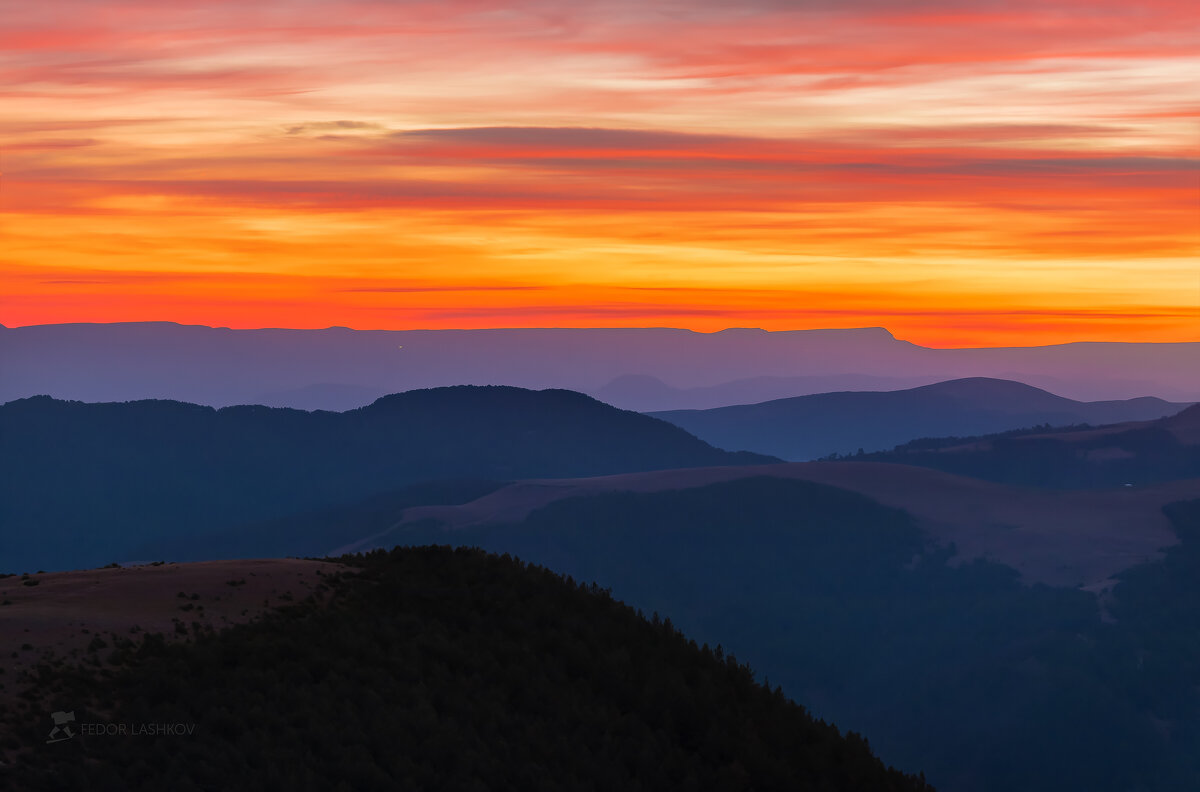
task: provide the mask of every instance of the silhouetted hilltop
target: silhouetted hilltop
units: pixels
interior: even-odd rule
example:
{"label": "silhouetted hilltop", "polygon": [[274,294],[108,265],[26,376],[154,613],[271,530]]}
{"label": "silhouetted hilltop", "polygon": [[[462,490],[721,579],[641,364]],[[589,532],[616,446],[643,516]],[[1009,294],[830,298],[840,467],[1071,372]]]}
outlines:
{"label": "silhouetted hilltop", "polygon": [[[25,684],[32,698],[0,717],[23,752],[0,775],[24,789],[228,789],[232,788],[492,790],[829,790],[833,792],[933,792],[923,781],[883,766],[863,738],[817,720],[777,691],[756,683],[750,669],[730,655],[689,641],[666,621],[645,619],[598,588],[578,585],[547,570],[476,551],[425,548],[342,559],[360,570],[339,579],[326,574],[325,596],[217,634],[202,629],[191,644],[169,644],[157,636],[99,635],[110,671],[46,660]],[[40,725],[60,709],[73,712],[77,724],[171,722],[194,726],[189,734],[114,738],[88,732],[49,746]]]}
{"label": "silhouetted hilltop", "polygon": [[87,404],[36,397],[0,405],[0,431],[5,452],[0,458],[0,564],[12,571],[93,566],[128,558],[125,554],[155,538],[213,532],[327,504],[350,502],[414,482],[441,479],[498,479],[575,476],[709,465],[733,465],[771,460],[751,454],[732,454],[715,449],[675,426],[643,415],[618,410],[583,395],[564,391],[464,386],[398,394],[346,413],[312,412],[247,405],[218,409],[171,401]]}
{"label": "silhouetted hilltop", "polygon": [[699,411],[673,411],[650,413],[680,426],[718,447],[747,449],[801,462],[827,455],[884,450],[918,437],[978,435],[1037,425],[1097,424],[1161,418],[1188,406],[1151,397],[1119,401],[1077,402],[1016,381],[977,377],[948,381],[900,391],[828,393]]}

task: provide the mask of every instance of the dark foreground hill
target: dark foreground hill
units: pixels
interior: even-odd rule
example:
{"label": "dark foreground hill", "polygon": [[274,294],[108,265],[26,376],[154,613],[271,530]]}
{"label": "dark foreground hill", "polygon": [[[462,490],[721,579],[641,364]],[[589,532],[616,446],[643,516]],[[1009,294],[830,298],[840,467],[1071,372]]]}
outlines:
{"label": "dark foreground hill", "polygon": [[1060,488],[1102,488],[1128,486],[1140,487],[1156,482],[1200,478],[1200,404],[1158,420],[1095,427],[1083,426],[1057,430],[1046,428],[973,438],[920,438],[887,451],[864,455],[855,460],[916,465],[986,480],[1029,486]]}
{"label": "dark foreground hill", "polygon": [[343,413],[311,412],[251,406],[216,409],[178,402],[154,401],[90,404],[37,397],[0,405],[0,571],[79,568],[126,560],[131,549],[161,537],[213,532],[322,505],[349,502],[415,482],[439,479],[499,479],[571,476],[768,461],[765,457],[719,451],[667,422],[620,410],[571,391],[465,386],[408,392],[382,398],[367,407]]}
{"label": "dark foreground hill", "polygon": [[1157,558],[1120,571],[1099,594],[1069,586],[1030,585],[1014,568],[940,546],[907,514],[851,492],[804,481],[759,477],[656,492],[614,492],[558,500],[510,524],[478,524],[443,530],[430,519],[392,541],[456,543],[514,555],[613,589],[613,595],[641,609],[666,613],[695,640],[722,643],[819,716],[870,736],[872,746],[885,761],[901,767],[921,768],[940,789],[974,792],[1162,791],[1200,787],[1200,500],[1164,509],[1179,541]]}
{"label": "dark foreground hill", "polygon": [[897,391],[828,393],[706,410],[680,410],[650,413],[681,427],[720,448],[746,449],[795,461],[805,461],[837,453],[886,450],[918,437],[977,435],[1039,425],[1104,424],[1155,419],[1177,413],[1188,405],[1149,397],[1120,401],[1081,402],[1063,398],[1029,385],[1001,379],[968,378]]}
{"label": "dark foreground hill", "polygon": [[[28,680],[23,704],[2,714],[9,763],[0,769],[0,783],[15,789],[334,790],[837,790],[874,792],[930,790],[923,781],[887,768],[872,755],[865,740],[814,719],[777,690],[756,683],[750,669],[719,649],[699,648],[665,621],[648,621],[594,586],[580,586],[546,570],[474,551],[427,548],[376,553],[351,561],[360,572],[333,582],[333,593],[219,633],[202,630],[191,643],[169,643],[158,637],[104,636],[82,666],[48,659]],[[76,736],[47,745],[52,713],[70,711]],[[179,724],[171,734],[107,734],[107,725]]]}

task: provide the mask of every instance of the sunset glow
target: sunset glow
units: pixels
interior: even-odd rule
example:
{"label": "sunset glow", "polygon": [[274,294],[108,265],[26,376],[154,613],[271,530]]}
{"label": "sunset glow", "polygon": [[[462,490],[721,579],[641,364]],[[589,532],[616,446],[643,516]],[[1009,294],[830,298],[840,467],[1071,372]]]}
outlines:
{"label": "sunset glow", "polygon": [[0,2],[0,324],[153,320],[237,327],[435,328],[585,326],[761,327],[769,329],[884,326],[901,338],[931,346],[1044,344],[1079,340],[1200,341],[1200,57],[1195,6],[1182,2],[890,2],[886,0],[709,2],[393,2],[382,0],[238,3],[207,0]]}

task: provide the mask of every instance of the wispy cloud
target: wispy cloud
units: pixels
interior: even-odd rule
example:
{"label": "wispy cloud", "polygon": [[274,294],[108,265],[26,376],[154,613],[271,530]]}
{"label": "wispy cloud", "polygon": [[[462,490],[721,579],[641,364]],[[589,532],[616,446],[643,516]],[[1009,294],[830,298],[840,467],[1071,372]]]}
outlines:
{"label": "wispy cloud", "polygon": [[[0,306],[5,324],[173,310],[202,322],[286,324],[312,314],[325,326],[360,311],[392,322],[519,321],[522,300],[532,316],[713,326],[729,318],[784,326],[831,320],[859,310],[936,337],[934,318],[1001,311],[1012,323],[978,324],[980,334],[1112,333],[1121,314],[1129,331],[1194,337],[1194,320],[1177,311],[1195,292],[1195,115],[1200,99],[1191,9],[1171,0],[1074,2],[1070,0],[751,0],[747,3],[517,0],[311,0],[128,2],[5,3],[0,28],[0,208],[6,260]],[[620,287],[655,288],[689,286],[694,304],[632,306],[614,296]],[[796,290],[820,296],[822,307],[798,313],[776,303]],[[921,307],[885,315],[860,299],[866,289],[886,303]],[[1070,323],[1017,316],[1044,309]],[[734,304],[738,288],[759,296]]]}
{"label": "wispy cloud", "polygon": [[355,131],[376,131],[384,128],[381,124],[363,121],[343,120],[336,121],[311,122],[286,126],[286,134],[293,135],[320,133]]}
{"label": "wispy cloud", "polygon": [[489,285],[441,285],[439,286],[385,286],[363,287],[340,289],[341,292],[354,293],[431,293],[454,292],[481,292],[538,291],[546,288],[539,286]]}

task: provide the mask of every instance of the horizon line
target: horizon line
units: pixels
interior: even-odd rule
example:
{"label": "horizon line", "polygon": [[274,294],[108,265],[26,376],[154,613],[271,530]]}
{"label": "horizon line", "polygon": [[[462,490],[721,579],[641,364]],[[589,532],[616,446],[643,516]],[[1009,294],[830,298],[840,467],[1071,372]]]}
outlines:
{"label": "horizon line", "polygon": [[645,326],[512,326],[450,328],[439,327],[383,328],[367,328],[332,325],[320,327],[281,327],[277,326],[241,327],[187,323],[165,320],[135,320],[104,322],[72,322],[40,323],[8,326],[0,322],[0,330],[11,330],[79,325],[100,326],[131,325],[171,325],[180,327],[241,332],[279,331],[298,332],[318,332],[332,330],[345,330],[358,333],[447,332],[544,331],[656,331],[668,330],[709,336],[738,331],[775,335],[798,333],[880,331],[895,341],[934,350],[1028,349],[1076,345],[1152,345],[1156,346],[1200,344],[1200,340],[1192,341],[1149,341],[1093,340],[1062,341],[1043,344],[980,346],[930,346],[898,337],[889,328],[879,325],[868,325],[852,327],[812,327],[775,330],[749,326],[733,326],[711,331],[663,325]]}

